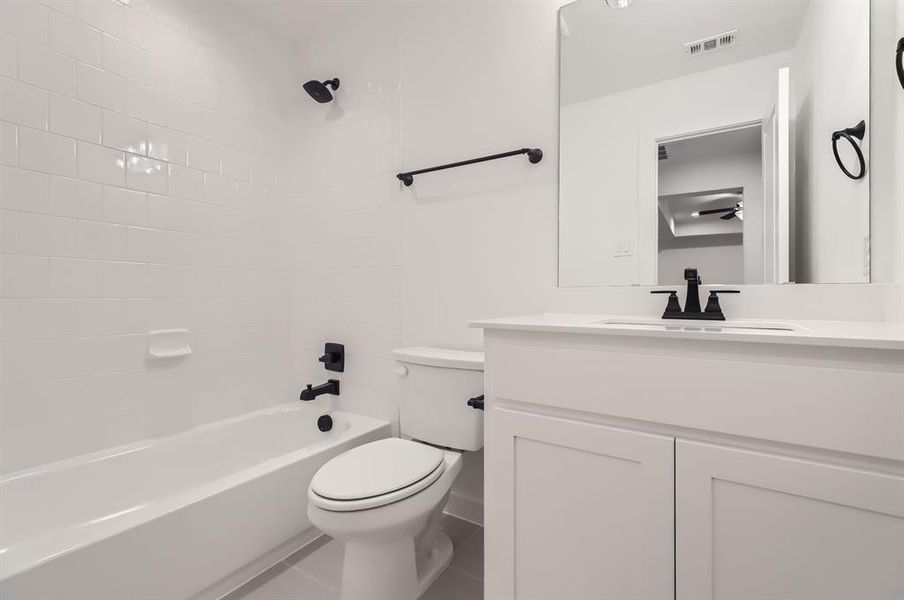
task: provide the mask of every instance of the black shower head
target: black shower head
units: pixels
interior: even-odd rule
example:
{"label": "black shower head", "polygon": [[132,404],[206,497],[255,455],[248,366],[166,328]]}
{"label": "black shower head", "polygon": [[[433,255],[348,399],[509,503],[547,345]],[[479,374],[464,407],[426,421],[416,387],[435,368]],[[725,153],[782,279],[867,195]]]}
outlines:
{"label": "black shower head", "polygon": [[303,86],[306,92],[315,100],[319,103],[327,103],[333,99],[333,95],[328,88],[334,90],[338,89],[340,83],[338,77],[322,82],[315,80],[308,81]]}

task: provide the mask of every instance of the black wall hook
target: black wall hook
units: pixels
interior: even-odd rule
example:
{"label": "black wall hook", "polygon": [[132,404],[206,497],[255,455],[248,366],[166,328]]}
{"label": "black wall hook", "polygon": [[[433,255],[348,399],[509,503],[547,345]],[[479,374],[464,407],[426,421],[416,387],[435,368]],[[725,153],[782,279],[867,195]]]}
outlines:
{"label": "black wall hook", "polygon": [[[855,180],[861,179],[865,176],[866,168],[864,156],[859,143],[865,135],[866,127],[865,121],[861,120],[857,125],[841,130],[833,132],[831,137],[833,153],[836,161],[839,167],[846,176]],[[849,171],[844,164],[839,155],[837,144],[840,139],[844,139],[848,141],[855,151],[858,158],[859,166],[859,172],[855,174]]]}
{"label": "black wall hook", "polygon": [[463,166],[486,161],[524,154],[528,155],[529,161],[533,164],[537,164],[542,160],[543,154],[542,150],[538,148],[524,148],[516,150],[462,161],[396,174],[397,178],[404,183],[405,186],[411,186],[415,175]]}

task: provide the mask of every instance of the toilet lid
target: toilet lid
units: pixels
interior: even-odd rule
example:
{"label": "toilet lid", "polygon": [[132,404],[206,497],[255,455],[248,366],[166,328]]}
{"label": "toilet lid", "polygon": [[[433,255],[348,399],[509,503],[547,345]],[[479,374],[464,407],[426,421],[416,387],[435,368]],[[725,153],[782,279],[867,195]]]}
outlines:
{"label": "toilet lid", "polygon": [[432,446],[398,438],[388,438],[362,445],[347,451],[326,463],[313,477],[310,488],[312,492],[325,499],[343,501],[360,500],[393,493],[423,481],[436,473],[443,462],[444,455],[442,451]]}

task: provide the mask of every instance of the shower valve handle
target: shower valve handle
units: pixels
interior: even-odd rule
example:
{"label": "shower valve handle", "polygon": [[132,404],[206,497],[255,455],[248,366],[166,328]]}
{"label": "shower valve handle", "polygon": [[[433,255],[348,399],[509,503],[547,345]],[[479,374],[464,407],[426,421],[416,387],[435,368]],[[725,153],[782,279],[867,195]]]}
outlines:
{"label": "shower valve handle", "polygon": [[324,363],[332,363],[338,361],[340,357],[339,353],[335,352],[329,352],[319,357],[318,361]]}

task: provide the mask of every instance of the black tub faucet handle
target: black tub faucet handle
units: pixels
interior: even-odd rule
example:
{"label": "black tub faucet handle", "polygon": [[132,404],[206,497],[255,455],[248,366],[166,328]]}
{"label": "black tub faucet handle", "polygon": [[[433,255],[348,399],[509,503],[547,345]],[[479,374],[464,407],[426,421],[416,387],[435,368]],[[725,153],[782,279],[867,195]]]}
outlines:
{"label": "black tub faucet handle", "polygon": [[318,358],[318,361],[324,364],[325,369],[338,372],[344,372],[345,358],[345,349],[343,344],[331,342],[326,342],[324,348],[324,354]]}

